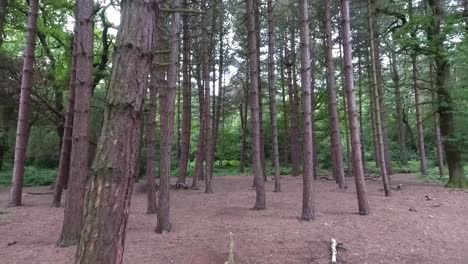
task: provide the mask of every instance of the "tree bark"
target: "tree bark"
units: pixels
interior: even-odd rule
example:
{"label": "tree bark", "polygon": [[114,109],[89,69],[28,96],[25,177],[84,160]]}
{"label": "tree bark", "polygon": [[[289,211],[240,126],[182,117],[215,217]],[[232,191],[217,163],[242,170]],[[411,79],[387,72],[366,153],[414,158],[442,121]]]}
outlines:
{"label": "tree bark", "polygon": [[278,138],[277,110],[276,101],[275,69],[275,62],[274,57],[275,49],[274,18],[273,14],[274,10],[273,2],[272,0],[268,0],[268,47],[268,87],[270,103],[270,116],[272,127],[272,147],[274,170],[274,175],[275,183],[274,192],[281,192],[280,173],[279,153]]}
{"label": "tree bark", "polygon": [[300,35],[301,61],[301,77],[302,95],[304,140],[303,141],[303,158],[304,162],[303,173],[303,202],[301,220],[307,221],[316,220],[314,192],[314,178],[313,180],[314,170],[313,144],[312,117],[311,86],[310,49],[308,6],[306,0],[299,0]]}
{"label": "tree bark", "polygon": [[149,112],[147,118],[147,145],[148,149],[147,156],[146,177],[147,200],[147,214],[156,214],[157,212],[156,190],[155,173],[155,160],[156,126],[157,104],[157,94],[158,82],[157,77],[153,75],[151,81],[149,88]]}
{"label": "tree bark", "polygon": [[136,1],[122,1],[122,20],[116,42],[113,65],[108,94],[106,100],[108,104],[105,109],[105,118],[91,172],[87,185],[84,211],[84,223],[76,255],[76,264],[119,264],[123,263],[124,244],[128,217],[135,173],[135,166],[141,130],[140,124],[151,59],[152,38],[154,24],[147,21],[155,21],[157,6],[155,1],[134,0]]}
{"label": "tree bark", "polygon": [[327,68],[327,82],[329,102],[330,128],[330,135],[332,158],[332,170],[340,189],[344,188],[346,184],[345,182],[341,142],[338,111],[336,87],[335,72],[335,68],[333,58],[333,50],[332,30],[330,10],[331,8],[331,4],[330,0],[326,0],[325,7],[325,17],[326,57],[325,57]]}
{"label": "tree bark", "polygon": [[76,87],[76,51],[75,40],[73,40],[72,54],[72,65],[70,77],[70,91],[68,109],[65,117],[64,132],[62,141],[62,145],[60,153],[60,158],[58,171],[56,180],[55,182],[52,206],[56,207],[60,207],[62,194],[63,190],[66,185],[68,181],[70,169],[70,163],[72,143],[73,118],[74,114],[75,91]]}
{"label": "tree bark", "polygon": [[385,149],[386,149],[384,140],[382,118],[382,100],[383,95],[381,94],[382,90],[379,87],[379,82],[377,74],[378,70],[377,63],[378,65],[378,59],[375,47],[376,43],[373,38],[375,37],[374,29],[373,12],[373,5],[372,0],[368,0],[369,24],[369,33],[371,37],[370,42],[371,57],[372,71],[372,82],[374,90],[374,104],[376,112],[375,116],[376,124],[376,131],[378,142],[378,146],[380,161],[380,167],[385,196],[389,196],[391,195],[389,183],[388,172],[388,168],[386,164],[387,160],[385,158]]}
{"label": "tree bark", "polygon": [[[445,169],[443,151],[444,149],[441,134],[439,118],[439,113],[438,113],[436,105],[434,105],[433,121],[435,138],[436,142],[436,153],[437,161],[439,172],[440,177],[443,177],[445,174]],[[430,78],[430,83],[432,99],[433,102],[437,102],[437,97],[436,93],[437,91],[435,90],[433,77],[434,73],[434,66],[433,62],[430,62],[430,72],[429,70]]]}
{"label": "tree bark", "polygon": [[67,195],[65,205],[64,217],[61,234],[58,243],[59,246],[65,247],[77,244],[82,226],[82,215],[83,211],[86,181],[88,177],[88,164],[90,109],[90,103],[92,87],[93,40],[94,2],[90,0],[77,2],[76,43],[76,93],[80,95],[75,98],[73,122],[72,141],[72,147],[70,161],[70,172]]}
{"label": "tree bark", "polygon": [[204,178],[204,170],[203,166],[205,158],[205,127],[206,125],[204,111],[204,88],[202,84],[201,75],[201,66],[200,63],[197,67],[196,75],[198,89],[200,118],[199,139],[198,137],[197,151],[195,167],[195,174],[192,180],[192,189],[198,189],[198,180]]}
{"label": "tree bark", "polygon": [[5,22],[7,12],[9,3],[10,0],[0,0],[0,49],[3,43],[3,37]]}
{"label": "tree bark", "polygon": [[250,95],[252,130],[252,157],[253,163],[256,194],[256,201],[253,210],[261,210],[266,209],[266,196],[265,187],[261,157],[260,130],[259,105],[258,64],[259,63],[257,54],[259,51],[257,48],[256,21],[255,16],[255,0],[247,0],[248,26],[248,44],[250,68]]}
{"label": "tree bark", "polygon": [[433,51],[436,75],[436,85],[438,100],[438,107],[441,135],[444,140],[444,144],[449,174],[449,180],[446,186],[462,188],[468,187],[468,179],[464,172],[461,156],[461,151],[457,142],[454,115],[453,99],[448,84],[450,77],[450,63],[447,57],[446,50],[444,43],[446,39],[445,34],[441,32],[443,21],[445,18],[445,14],[442,3],[438,0],[426,0],[429,8],[428,14],[433,18],[428,29],[428,39]]}
{"label": "tree bark", "polygon": [[[184,15],[182,19],[183,23],[183,64],[182,68],[183,76],[183,105],[182,128],[181,153],[179,163],[179,174],[178,183],[184,183],[187,176],[188,165],[190,152],[191,119],[191,92],[190,59],[190,39],[191,39],[189,27],[189,19],[188,15]],[[188,8],[187,0],[184,0],[184,7]]]}
{"label": "tree bark", "polygon": [[285,74],[285,54],[286,50],[285,45],[286,40],[283,36],[281,39],[280,63],[281,88],[281,94],[283,110],[283,120],[284,132],[284,136],[283,143],[284,141],[283,152],[284,156],[283,165],[287,165],[289,161],[288,156],[289,158],[288,143],[289,136],[288,129],[288,123],[289,125],[288,116],[288,105],[286,99],[286,92],[285,85],[286,87]]}
{"label": "tree bark", "polygon": [[351,24],[349,6],[349,0],[341,0],[342,27],[343,46],[344,58],[345,84],[346,97],[348,102],[347,106],[349,117],[349,127],[351,136],[353,159],[353,172],[355,179],[356,191],[358,200],[359,214],[361,215],[365,215],[369,214],[369,208],[364,177],[364,173],[362,164],[361,149],[361,141],[359,133],[359,125],[356,114],[356,106],[354,93],[354,89],[352,61],[351,32]]}
{"label": "tree bark", "polygon": [[[179,53],[180,45],[179,37],[180,25],[180,12],[172,13],[170,29],[170,50],[169,59],[170,63],[167,74],[167,89],[161,90],[160,96],[161,140],[160,174],[159,197],[157,220],[156,233],[168,232],[172,231],[172,226],[170,222],[170,194],[169,189],[171,173],[172,145],[173,141],[175,114],[177,87]],[[173,0],[172,5],[173,8],[180,8],[181,0]]]}
{"label": "tree bark", "polygon": [[17,129],[15,149],[14,165],[12,179],[12,185],[10,195],[9,206],[22,206],[22,190],[24,177],[26,153],[26,150],[29,138],[31,106],[31,93],[33,84],[34,66],[35,59],[34,55],[36,43],[36,37],[38,13],[38,0],[30,0],[29,10],[27,32],[22,73],[21,88],[20,103],[18,115]]}

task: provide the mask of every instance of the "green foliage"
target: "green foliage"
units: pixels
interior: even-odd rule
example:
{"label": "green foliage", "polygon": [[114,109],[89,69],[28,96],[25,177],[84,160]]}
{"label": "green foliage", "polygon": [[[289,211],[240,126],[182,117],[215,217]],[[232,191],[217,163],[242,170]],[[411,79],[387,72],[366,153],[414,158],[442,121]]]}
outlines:
{"label": "green foliage", "polygon": [[[25,171],[24,186],[28,187],[33,186],[45,186],[53,184],[55,180],[57,171],[54,169],[48,169],[31,166],[26,166]],[[0,173],[0,186],[9,186],[11,183],[12,167],[5,167]]]}

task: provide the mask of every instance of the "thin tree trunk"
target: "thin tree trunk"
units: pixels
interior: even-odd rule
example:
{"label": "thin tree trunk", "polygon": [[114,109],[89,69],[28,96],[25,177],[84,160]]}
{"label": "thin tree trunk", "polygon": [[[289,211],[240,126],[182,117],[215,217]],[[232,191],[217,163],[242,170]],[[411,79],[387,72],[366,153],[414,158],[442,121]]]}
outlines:
{"label": "thin tree trunk", "polygon": [[[170,48],[169,59],[170,63],[167,74],[167,89],[161,90],[160,95],[161,142],[160,159],[160,174],[159,197],[157,220],[156,233],[170,232],[172,228],[170,221],[170,203],[169,205],[170,196],[169,189],[171,173],[172,148],[174,128],[177,87],[179,54],[180,44],[179,36],[180,28],[180,13],[174,12],[171,17],[170,34]],[[181,0],[173,0],[172,5],[173,8],[179,8],[181,4]]]}
{"label": "thin tree trunk", "polygon": [[359,212],[360,215],[365,215],[369,214],[369,208],[364,177],[364,173],[362,165],[361,148],[361,142],[359,132],[359,125],[356,114],[356,106],[354,92],[353,93],[354,88],[352,64],[351,30],[351,24],[349,6],[349,0],[341,0],[342,28],[343,46],[344,56],[345,86],[346,96],[348,100],[347,106],[349,117],[349,126],[351,135],[353,158],[353,173],[355,178],[356,190],[358,200]]}
{"label": "thin tree trunk", "polygon": [[303,175],[303,202],[301,220],[307,221],[316,220],[314,192],[314,181],[313,176],[314,172],[313,141],[312,121],[311,116],[312,116],[311,87],[311,74],[310,55],[308,6],[306,0],[299,0],[300,33],[301,63],[301,77],[302,95],[304,140],[303,141],[303,158],[304,162]]}
{"label": "thin tree trunk", "polygon": [[325,15],[326,57],[325,57],[327,68],[327,84],[329,101],[330,129],[330,135],[332,158],[332,164],[333,174],[335,177],[340,189],[344,188],[346,184],[345,181],[342,152],[341,138],[340,136],[339,119],[336,88],[335,69],[333,58],[333,50],[332,30],[330,10],[331,8],[331,4],[330,0],[326,0],[325,7]]}
{"label": "thin tree trunk", "polygon": [[288,126],[289,122],[288,121],[288,106],[286,100],[286,92],[285,85],[286,87],[285,74],[285,68],[284,70],[285,58],[284,54],[285,52],[285,43],[286,41],[283,37],[281,43],[280,61],[280,65],[281,87],[281,92],[283,111],[283,115],[284,137],[284,141],[283,139],[284,145],[283,150],[284,156],[283,165],[287,165],[289,161],[288,156],[289,151],[288,150],[288,138],[289,140]]}
{"label": "thin tree trunk", "polygon": [[122,1],[122,20],[117,38],[112,72],[110,80],[110,86],[106,100],[110,104],[106,106],[104,124],[98,142],[97,152],[93,162],[90,179],[88,180],[84,211],[84,223],[76,254],[76,264],[123,264],[124,244],[128,217],[135,173],[135,166],[141,130],[140,123],[143,110],[144,100],[151,60],[153,24],[146,21],[155,21],[157,7],[155,2],[137,1]]}
{"label": "thin tree trunk", "polygon": [[[178,183],[184,183],[187,176],[188,165],[190,152],[191,119],[191,97],[190,54],[190,41],[191,37],[189,27],[189,19],[188,15],[184,15],[182,19],[183,21],[183,69],[182,67],[183,75],[183,105],[182,128],[181,153],[179,164],[179,174]],[[184,7],[188,8],[187,0],[184,0]]]}
{"label": "thin tree trunk", "polygon": [[380,163],[380,167],[385,196],[389,196],[391,195],[389,183],[388,172],[388,167],[386,166],[385,151],[385,147],[381,115],[382,111],[381,107],[382,103],[380,99],[383,98],[381,94],[382,90],[378,88],[379,84],[378,83],[377,70],[378,59],[376,55],[375,49],[376,49],[375,45],[376,43],[373,38],[375,36],[374,31],[373,13],[373,9],[372,0],[368,0],[369,22],[369,33],[371,37],[370,41],[370,45],[372,66],[372,82],[374,89],[374,94],[375,100],[374,100],[376,112],[375,118],[376,120],[376,131],[378,140],[379,150]]}
{"label": "thin tree trunk", "polygon": [[70,169],[70,164],[72,141],[73,120],[74,112],[75,93],[76,81],[76,51],[75,42],[73,39],[72,56],[72,65],[70,77],[70,91],[68,109],[65,117],[64,132],[60,154],[60,158],[58,171],[56,180],[55,182],[52,206],[56,207],[60,207],[62,194],[63,190],[65,186],[68,181]]}
{"label": "thin tree trunk", "polygon": [[[433,119],[434,131],[436,143],[437,165],[438,163],[439,173],[440,177],[443,177],[445,174],[445,169],[443,152],[444,146],[443,148],[443,143],[441,137],[441,132],[439,124],[440,124],[439,119],[439,114],[435,106],[434,108]],[[432,99],[433,102],[437,102],[437,98],[436,91],[434,85],[433,75],[434,73],[434,66],[433,62],[430,62],[430,83]]]}
{"label": "thin tree trunk", "polygon": [[[241,99],[240,112],[241,116],[242,136],[242,144],[241,155],[240,168],[240,172],[243,173],[245,169],[246,158],[247,152],[247,134],[248,114],[249,96],[248,85],[243,85],[243,95]],[[248,72],[245,77],[248,78]]]}
{"label": "thin tree trunk", "polygon": [[200,120],[199,137],[197,147],[197,151],[195,167],[195,174],[192,180],[192,189],[198,189],[198,180],[204,180],[204,170],[203,166],[205,158],[205,128],[206,124],[204,112],[204,88],[202,84],[201,75],[201,63],[197,67],[196,75],[198,89],[199,103]]}
{"label": "thin tree trunk", "polygon": [[428,29],[428,39],[433,49],[436,75],[436,85],[438,101],[438,107],[441,135],[444,140],[444,144],[449,174],[449,181],[446,186],[462,188],[468,187],[468,179],[464,172],[462,162],[461,151],[455,137],[456,130],[455,126],[453,100],[449,89],[448,82],[450,79],[450,63],[447,57],[446,50],[444,43],[446,39],[445,34],[441,32],[442,28],[443,20],[446,19],[442,3],[438,0],[426,0],[430,11],[429,15],[433,18]]}
{"label": "thin tree trunk", "polygon": [[363,110],[363,91],[362,76],[362,58],[361,49],[358,49],[358,81],[359,89],[358,87],[359,105],[359,120],[360,130],[361,148],[361,152],[364,172],[366,173],[367,169],[367,163],[365,153],[365,147],[363,137],[364,133],[363,132],[363,115],[364,117]]}
{"label": "thin tree trunk", "polygon": [[149,113],[147,117],[147,162],[146,171],[147,207],[146,214],[156,214],[157,212],[156,190],[155,173],[155,160],[156,126],[157,104],[157,91],[159,80],[157,80],[157,76],[153,75],[151,81],[149,88]]}
{"label": "thin tree trunk", "polygon": [[18,117],[15,152],[13,173],[12,178],[12,185],[10,195],[9,206],[22,206],[22,190],[24,177],[26,152],[29,137],[31,106],[31,93],[33,84],[34,66],[35,59],[34,55],[36,43],[36,37],[38,13],[38,0],[31,0],[29,6],[28,25],[22,73],[21,88],[20,103]]}
{"label": "thin tree trunk", "polygon": [[261,210],[266,209],[266,196],[264,179],[263,174],[263,169],[261,159],[260,129],[259,106],[259,92],[258,63],[259,63],[257,54],[259,51],[257,48],[257,44],[256,25],[254,0],[247,0],[248,24],[248,44],[250,68],[250,86],[251,84],[250,92],[251,96],[250,97],[252,119],[252,155],[256,193],[256,201],[253,210]]}
{"label": "thin tree trunk", "polygon": [[275,69],[275,62],[274,58],[275,48],[274,20],[273,16],[274,8],[272,0],[268,0],[268,43],[268,86],[270,106],[270,116],[272,128],[272,151],[273,155],[274,175],[275,183],[274,192],[281,192],[280,173],[279,153],[278,138],[277,110],[276,101]]}
{"label": "thin tree trunk", "polygon": [[[378,168],[380,168],[380,154],[378,140],[377,136],[376,121],[376,115],[378,114],[376,111],[375,105],[376,105],[375,101],[374,90],[373,84],[372,77],[373,76],[371,63],[369,58],[369,60],[367,64],[368,74],[369,93],[370,109],[369,109],[371,116],[372,139],[373,145],[373,149],[375,165]],[[368,56],[368,58],[370,56],[370,52],[369,51]]]}
{"label": "thin tree trunk", "polygon": [[403,110],[400,80],[399,72],[398,72],[396,52],[392,51],[391,54],[391,58],[392,78],[395,88],[396,107],[398,119],[399,137],[399,147],[400,165],[407,165],[408,163],[407,153],[406,146],[406,129],[403,120]]}

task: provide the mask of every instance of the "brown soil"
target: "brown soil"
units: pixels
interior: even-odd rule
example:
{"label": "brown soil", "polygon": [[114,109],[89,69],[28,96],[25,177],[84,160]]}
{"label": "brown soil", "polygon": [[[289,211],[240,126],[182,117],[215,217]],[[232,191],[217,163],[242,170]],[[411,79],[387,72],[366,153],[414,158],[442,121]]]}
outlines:
{"label": "brown soil", "polygon": [[[146,198],[144,194],[134,192],[126,242],[125,264],[164,264],[168,263],[189,264],[223,264],[228,255],[229,232],[233,233],[235,244],[235,255],[237,263],[255,264],[260,263],[330,263],[329,248],[331,237],[337,239],[344,249],[339,251],[338,263],[407,263],[468,264],[468,192],[461,190],[451,190],[432,184],[420,182],[410,175],[392,176],[392,187],[402,183],[402,190],[394,190],[391,198],[383,197],[380,180],[366,181],[372,215],[360,217],[357,213],[357,204],[352,179],[347,179],[351,188],[340,192],[332,181],[318,181],[317,186],[318,221],[310,222],[299,222],[302,195],[301,178],[282,177],[283,193],[272,193],[273,182],[267,183],[267,211],[251,211],[256,193],[251,189],[252,177],[218,177],[213,180],[215,194],[207,195],[202,191],[176,190],[171,192],[171,215],[174,232],[160,235],[153,232],[156,220],[155,216],[145,214]],[[0,222],[0,263],[36,264],[51,263],[73,263],[75,248],[60,248],[55,246],[62,222],[63,209],[48,207],[52,196],[24,194],[25,206],[20,208],[5,208],[9,191],[3,188],[0,192],[1,207]],[[49,191],[47,187],[29,188],[25,191]]]}

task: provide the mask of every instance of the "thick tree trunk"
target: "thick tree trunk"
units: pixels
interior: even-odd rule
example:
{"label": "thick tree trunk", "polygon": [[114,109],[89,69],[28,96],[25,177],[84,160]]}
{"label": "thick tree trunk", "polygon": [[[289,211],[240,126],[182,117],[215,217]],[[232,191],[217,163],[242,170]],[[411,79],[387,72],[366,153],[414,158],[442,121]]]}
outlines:
{"label": "thick tree trunk", "polygon": [[[161,140],[160,161],[160,174],[159,197],[157,220],[156,233],[170,232],[172,228],[170,221],[170,206],[169,202],[170,196],[169,189],[171,173],[172,148],[174,129],[175,114],[177,87],[179,53],[180,45],[179,39],[180,23],[180,12],[172,13],[170,29],[170,50],[169,59],[170,63],[167,75],[167,88],[160,91],[160,97]],[[181,0],[173,0],[172,5],[173,8],[180,8]]]}
{"label": "thick tree trunk", "polygon": [[261,157],[260,130],[259,105],[258,64],[259,63],[257,54],[259,51],[257,48],[256,21],[255,16],[255,9],[254,4],[255,0],[247,0],[248,26],[248,44],[250,68],[250,86],[251,84],[250,92],[251,96],[250,97],[252,119],[252,157],[253,163],[256,194],[256,201],[253,210],[261,210],[266,209],[266,196],[265,187]]}
{"label": "thick tree trunk", "polygon": [[[184,183],[187,176],[188,165],[190,152],[191,119],[191,92],[190,59],[190,39],[191,39],[189,27],[189,19],[188,15],[184,15],[182,19],[183,21],[183,65],[182,69],[183,75],[183,105],[182,128],[181,153],[179,163],[179,174],[178,183]],[[184,3],[185,8],[188,8],[187,0],[185,0]]]}
{"label": "thick tree trunk", "polygon": [[274,171],[274,175],[275,183],[274,192],[281,192],[280,173],[279,153],[278,138],[277,110],[276,101],[275,69],[275,62],[274,58],[275,48],[274,20],[273,16],[274,8],[272,0],[268,0],[268,65],[268,86],[270,106],[270,116],[272,128],[272,148]]}
{"label": "thick tree trunk", "polygon": [[444,42],[446,39],[445,34],[441,32],[445,15],[444,8],[440,0],[426,0],[430,11],[429,15],[433,18],[428,29],[428,39],[431,45],[433,52],[435,65],[436,77],[435,81],[436,85],[438,100],[438,107],[441,135],[444,140],[444,144],[449,174],[449,181],[446,186],[453,187],[468,187],[468,179],[464,172],[461,155],[461,151],[455,135],[456,131],[454,116],[454,111],[452,95],[448,85],[450,78],[450,63],[447,57]]}
{"label": "thick tree trunk", "polygon": [[372,37],[375,37],[374,28],[373,8],[372,0],[368,0],[369,24],[369,33],[371,37],[370,42],[371,57],[372,71],[372,86],[374,89],[374,104],[376,112],[375,116],[376,122],[376,132],[378,140],[378,146],[380,161],[380,167],[385,196],[389,196],[391,195],[389,183],[389,171],[386,165],[387,160],[385,158],[385,144],[383,132],[382,115],[382,100],[383,95],[381,93],[383,89],[379,89],[379,80],[377,74],[378,70],[377,64],[379,63],[375,47],[376,43]]}
{"label": "thick tree trunk", "polygon": [[392,78],[394,85],[395,90],[396,106],[398,120],[399,140],[399,157],[401,165],[408,165],[408,160],[406,146],[406,129],[405,125],[403,121],[404,116],[403,111],[403,105],[402,100],[401,89],[400,78],[397,65],[397,61],[396,52],[392,50],[391,55],[391,60]]}
{"label": "thick tree trunk", "polygon": [[146,21],[155,21],[157,7],[155,1],[149,2],[141,0],[122,2],[122,20],[117,38],[109,90],[106,101],[110,103],[106,106],[104,123],[98,143],[97,152],[93,162],[90,178],[87,184],[87,188],[84,211],[84,223],[76,255],[76,264],[123,264],[124,244],[132,191],[135,174],[135,166],[140,136],[140,124],[151,59],[153,24]]}
{"label": "thick tree trunk", "polygon": [[24,177],[26,153],[26,150],[29,138],[31,106],[31,94],[33,83],[34,68],[33,68],[35,59],[34,55],[36,43],[36,37],[38,13],[38,0],[31,0],[29,7],[28,23],[23,65],[22,73],[21,88],[20,103],[18,115],[14,163],[12,179],[12,185],[10,195],[9,206],[22,206],[22,190]]}
{"label": "thick tree trunk", "polygon": [[147,203],[147,207],[146,214],[156,214],[157,212],[156,190],[155,173],[155,164],[156,126],[157,104],[157,90],[159,82],[156,76],[152,75],[149,91],[150,92],[149,99],[149,112],[147,118],[147,148],[148,146],[147,154],[146,177]]}
{"label": "thick tree trunk", "polygon": [[329,101],[330,129],[330,135],[332,158],[332,170],[340,189],[344,188],[346,184],[345,181],[342,152],[339,122],[339,118],[337,100],[335,73],[335,68],[333,58],[333,50],[332,30],[330,10],[331,8],[331,4],[330,0],[326,0],[325,7],[325,15],[326,57],[325,57],[327,68],[327,84]]}
{"label": "thick tree trunk", "polygon": [[341,0],[342,27],[343,44],[344,58],[345,84],[346,97],[348,102],[347,106],[349,117],[349,125],[351,136],[353,159],[353,172],[355,179],[357,198],[358,198],[359,214],[364,215],[369,214],[369,208],[364,177],[364,173],[362,164],[361,149],[361,142],[359,132],[359,124],[357,119],[355,98],[354,93],[354,89],[352,61],[351,32],[351,24],[349,6],[349,0]]}
{"label": "thick tree trunk", "polygon": [[76,79],[76,52],[75,41],[73,41],[72,56],[72,65],[70,77],[70,91],[68,109],[65,117],[64,132],[62,142],[62,146],[60,152],[60,157],[59,166],[54,188],[54,192],[53,197],[52,206],[56,207],[60,207],[62,194],[63,190],[66,185],[68,181],[70,169],[70,163],[72,143],[72,134],[73,126],[74,106],[75,99]]}
{"label": "thick tree trunk", "polygon": [[314,181],[313,177],[314,171],[313,142],[312,119],[311,84],[311,74],[310,55],[308,6],[306,0],[299,0],[300,35],[301,61],[301,77],[302,95],[304,140],[303,141],[303,158],[304,162],[303,173],[303,202],[301,220],[307,221],[316,220],[314,192]]}
{"label": "thick tree trunk", "polygon": [[70,161],[70,171],[63,223],[58,245],[64,247],[77,244],[82,226],[82,215],[83,211],[86,181],[88,177],[88,164],[90,109],[90,103],[92,87],[93,39],[94,3],[92,0],[84,0],[77,3],[76,41],[76,94],[80,95],[75,97],[72,138],[72,147]]}

